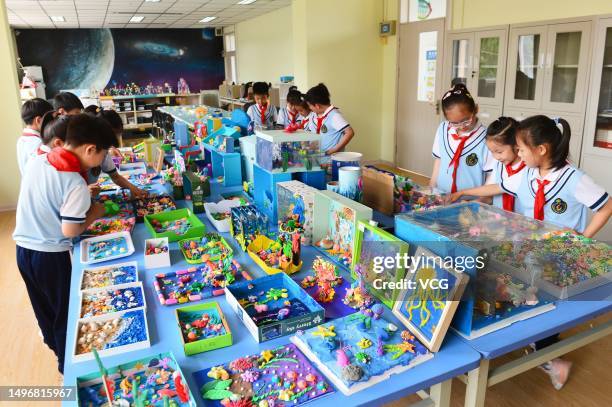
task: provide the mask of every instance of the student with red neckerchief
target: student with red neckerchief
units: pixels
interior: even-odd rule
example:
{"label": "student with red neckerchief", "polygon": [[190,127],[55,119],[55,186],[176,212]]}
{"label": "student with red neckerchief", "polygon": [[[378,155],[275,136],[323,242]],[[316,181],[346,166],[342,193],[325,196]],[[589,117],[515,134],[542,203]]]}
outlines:
{"label": "student with red neckerchief", "polygon": [[53,110],[53,106],[44,99],[35,98],[25,102],[21,108],[21,116],[25,126],[22,134],[17,141],[17,159],[20,172],[23,176],[28,161],[37,155],[37,151],[41,144],[41,129],[43,118],[46,113]]}
{"label": "student with red neckerchief", "polygon": [[273,129],[277,119],[277,110],[275,106],[271,105],[269,98],[269,85],[264,82],[255,82],[252,87],[255,104],[251,105],[247,110],[247,114],[255,126],[260,126],[265,129]]}
{"label": "student with red neckerchief", "polygon": [[54,352],[58,359],[58,370],[63,374],[68,307],[70,292],[72,239],[80,235],[92,222],[105,214],[104,205],[92,202],[85,178],[87,170],[101,164],[109,148],[117,144],[117,140],[109,124],[102,119],[81,114],[69,118],[64,146],[55,148],[48,153],[38,155],[31,160],[21,184],[16,215],[16,226],[13,236],[17,246],[16,253],[18,268],[25,283],[32,306],[45,342]]}

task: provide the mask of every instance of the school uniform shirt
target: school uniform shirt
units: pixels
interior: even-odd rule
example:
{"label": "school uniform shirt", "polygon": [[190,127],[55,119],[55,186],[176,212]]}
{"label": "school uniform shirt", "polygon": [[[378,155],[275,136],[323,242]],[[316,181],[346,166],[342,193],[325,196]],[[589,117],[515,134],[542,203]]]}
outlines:
{"label": "school uniform shirt", "polygon": [[37,155],[47,154],[47,153],[51,151],[51,148],[48,146],[44,144],[41,144],[38,149],[37,151]]}
{"label": "school uniform shirt", "polygon": [[268,104],[266,109],[264,109],[257,104],[252,104],[247,110],[247,114],[254,123],[254,125],[258,125],[267,128],[272,128],[277,121],[277,110],[275,106]]}
{"label": "school uniform shirt", "polygon": [[279,109],[278,117],[276,123],[276,124],[281,125],[285,127],[291,124],[295,124],[300,125],[305,118],[297,112],[293,113],[289,111],[290,110],[286,107]]}
{"label": "school uniform shirt", "polygon": [[486,174],[493,170],[494,162],[495,161],[486,145],[486,127],[479,123],[469,132],[458,135],[455,129],[450,127],[448,121],[443,121],[437,129],[432,150],[433,157],[440,159],[440,167],[438,177],[436,181],[437,187],[444,193],[448,193],[481,186],[485,184]]}
{"label": "school uniform shirt", "polygon": [[[342,115],[338,109],[332,105],[320,116],[314,113],[310,116],[309,125],[309,129],[321,135],[321,149],[322,153],[336,146],[340,141],[345,131],[350,125]],[[332,159],[327,156],[323,156],[322,162],[328,162]]]}
{"label": "school uniform shirt", "polygon": [[24,128],[22,133],[17,142],[17,157],[18,165],[21,175],[23,176],[27,164],[29,160],[37,155],[37,151],[42,142],[40,132],[29,128]]}
{"label": "school uniform shirt", "polygon": [[[526,169],[526,165],[523,161],[519,161],[513,165],[505,165],[499,161],[495,161],[493,170],[491,174],[491,182],[487,181],[487,184],[491,183],[499,185],[511,178],[520,178]],[[516,199],[514,195],[504,192],[505,193],[493,196],[493,205],[499,208],[512,212],[523,213],[522,207],[518,199]]]}
{"label": "school uniform shirt", "polygon": [[13,237],[17,245],[27,249],[44,252],[62,252],[70,249],[72,245],[71,240],[62,234],[62,223],[84,223],[91,204],[91,199],[88,187],[82,174],[78,158],[72,153],[61,148],[56,148],[47,154],[39,155],[33,158],[29,164],[21,185],[16,214],[16,226]]}
{"label": "school uniform shirt", "polygon": [[[110,153],[107,153],[101,165],[101,171],[109,175],[114,174],[117,170],[114,162],[111,157]],[[99,176],[94,175],[91,169],[87,173],[87,180],[88,184],[93,184],[97,182],[99,178]]]}
{"label": "school uniform shirt", "polygon": [[522,213],[526,216],[554,223],[560,226],[570,228],[581,233],[585,230],[587,218],[587,208],[596,211],[603,207],[610,198],[605,189],[595,183],[590,177],[568,163],[564,168],[551,171],[545,176],[540,176],[539,168],[531,168],[524,170],[522,176],[517,178],[513,177],[503,181],[501,185],[502,189],[515,196],[522,206]]}

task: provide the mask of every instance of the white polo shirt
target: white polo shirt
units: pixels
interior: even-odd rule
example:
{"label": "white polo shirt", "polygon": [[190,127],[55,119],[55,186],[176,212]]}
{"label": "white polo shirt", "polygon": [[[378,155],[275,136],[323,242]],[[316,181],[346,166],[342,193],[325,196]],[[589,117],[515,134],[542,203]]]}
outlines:
{"label": "white polo shirt", "polygon": [[55,149],[47,154],[39,155],[32,159],[22,181],[17,207],[16,226],[13,237],[17,245],[28,249],[45,252],[60,252],[69,250],[72,246],[71,239],[64,236],[62,232],[62,223],[84,223],[91,204],[91,197],[86,183],[80,172],[78,160],[72,153],[62,149]]}
{"label": "white polo shirt", "polygon": [[259,125],[265,128],[271,128],[277,121],[277,110],[275,106],[269,104],[265,112],[265,121],[262,122],[261,113],[262,112],[258,104],[253,104],[247,109],[247,114],[252,121],[254,121],[255,125]]}
{"label": "white polo shirt", "polygon": [[28,161],[37,155],[37,151],[42,142],[40,135],[40,132],[29,128],[24,128],[22,134],[17,141],[17,157],[18,165],[21,175],[23,176]]}

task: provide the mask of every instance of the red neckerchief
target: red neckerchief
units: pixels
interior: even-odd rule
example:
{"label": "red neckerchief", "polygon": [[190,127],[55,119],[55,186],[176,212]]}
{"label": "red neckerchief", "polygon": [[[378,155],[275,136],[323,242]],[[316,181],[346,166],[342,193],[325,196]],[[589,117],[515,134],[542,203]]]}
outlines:
{"label": "red neckerchief", "polygon": [[298,124],[298,128],[300,129],[304,129],[307,124],[308,124],[309,120],[307,117],[305,118]]}
{"label": "red neckerchief", "polygon": [[266,123],[266,113],[268,108],[268,104],[262,106],[258,105],[257,106],[260,112],[260,116],[262,125]]}
{"label": "red neckerchief", "polygon": [[296,120],[298,113],[296,112],[292,114],[290,110],[288,108],[287,111],[289,117],[291,121],[291,124],[296,124]]}
{"label": "red neckerchief", "polygon": [[460,136],[457,134],[450,134],[454,140],[461,140],[448,167],[453,166],[452,178],[452,182],[451,193],[457,192],[457,188],[456,181],[459,163],[465,145],[468,139],[472,136],[479,130],[479,126],[467,136]]}
{"label": "red neckerchief", "polygon": [[334,110],[335,108],[332,104],[328,110],[322,117],[316,117],[317,121],[317,124],[316,133],[319,134],[323,124],[324,120],[326,119],[330,112]]}
{"label": "red neckerchief", "polygon": [[34,137],[41,138],[41,137],[40,133],[35,131],[35,130],[27,128],[24,128],[22,134],[25,137]]}
{"label": "red neckerchief", "polygon": [[87,181],[86,173],[82,169],[79,160],[77,156],[71,152],[61,147],[58,147],[51,150],[47,155],[47,159],[50,164],[58,171],[63,172],[77,172]]}
{"label": "red neckerchief", "polygon": [[545,186],[551,182],[548,180],[542,180],[537,179],[538,188],[537,191],[534,204],[534,218],[538,220],[544,220],[545,191]]}
{"label": "red neckerchief", "polygon": [[[503,209],[507,211],[514,212],[515,201],[515,197],[513,195],[506,193],[502,193],[502,199]],[[519,166],[515,169],[512,168],[512,164],[508,164],[505,166],[508,177],[510,177],[518,173],[525,168],[526,164],[522,161]]]}

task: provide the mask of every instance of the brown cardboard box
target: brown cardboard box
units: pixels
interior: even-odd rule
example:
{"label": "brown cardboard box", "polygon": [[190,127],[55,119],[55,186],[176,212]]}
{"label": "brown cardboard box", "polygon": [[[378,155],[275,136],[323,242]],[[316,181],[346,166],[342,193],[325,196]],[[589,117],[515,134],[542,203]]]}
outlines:
{"label": "brown cardboard box", "polygon": [[244,85],[230,85],[230,91],[229,89],[230,96],[228,96],[234,99],[238,99],[242,97],[244,92]]}
{"label": "brown cardboard box", "polygon": [[424,186],[428,185],[429,178],[421,174],[403,169],[382,161],[367,162],[362,165],[362,203],[367,206],[373,209],[390,216],[394,214],[394,174],[402,175],[411,178],[416,184]]}
{"label": "brown cardboard box", "polygon": [[229,85],[225,83],[224,83],[219,86],[219,97],[225,98],[229,97]]}
{"label": "brown cardboard box", "polygon": [[274,87],[269,89],[270,99],[270,104],[277,107],[280,107],[280,89],[276,87]]}

